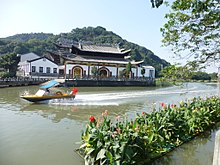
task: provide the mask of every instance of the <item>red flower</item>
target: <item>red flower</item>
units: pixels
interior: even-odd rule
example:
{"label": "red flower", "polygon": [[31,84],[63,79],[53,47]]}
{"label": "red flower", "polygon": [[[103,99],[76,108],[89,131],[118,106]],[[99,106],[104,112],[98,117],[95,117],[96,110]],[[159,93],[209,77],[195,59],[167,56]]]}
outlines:
{"label": "red flower", "polygon": [[94,116],[90,116],[89,118],[90,122],[94,122],[95,121],[95,117]]}
{"label": "red flower", "polygon": [[145,112],[142,112],[142,115],[145,115]]}

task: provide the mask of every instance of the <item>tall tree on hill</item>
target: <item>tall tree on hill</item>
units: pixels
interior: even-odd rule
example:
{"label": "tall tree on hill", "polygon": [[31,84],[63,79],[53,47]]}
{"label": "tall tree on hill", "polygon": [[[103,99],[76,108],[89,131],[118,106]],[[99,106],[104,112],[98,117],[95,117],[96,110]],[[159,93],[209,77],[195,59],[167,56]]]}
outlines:
{"label": "tall tree on hill", "polygon": [[16,75],[17,65],[19,61],[19,59],[15,53],[10,53],[12,54],[7,54],[3,56],[1,56],[0,61],[0,67],[1,67],[8,71],[12,77]]}
{"label": "tall tree on hill", "polygon": [[163,36],[163,42],[165,46],[171,46],[174,53],[178,56],[182,58],[189,58],[190,60],[200,64],[200,65],[204,66],[212,62],[218,61],[220,57],[220,0],[175,0],[171,6],[172,11],[164,17],[168,19],[167,23],[161,29]]}

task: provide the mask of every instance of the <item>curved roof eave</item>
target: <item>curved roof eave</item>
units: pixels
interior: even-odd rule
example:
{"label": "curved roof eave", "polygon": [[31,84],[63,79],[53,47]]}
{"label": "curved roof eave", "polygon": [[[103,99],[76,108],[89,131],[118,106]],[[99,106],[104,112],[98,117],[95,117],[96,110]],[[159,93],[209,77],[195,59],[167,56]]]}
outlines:
{"label": "curved roof eave", "polygon": [[104,53],[117,54],[125,54],[131,52],[131,49],[120,52],[107,51],[103,51],[99,50],[101,51],[97,50],[87,50],[81,49],[78,47],[74,45],[71,46],[75,48],[79,51],[86,52],[91,52]]}

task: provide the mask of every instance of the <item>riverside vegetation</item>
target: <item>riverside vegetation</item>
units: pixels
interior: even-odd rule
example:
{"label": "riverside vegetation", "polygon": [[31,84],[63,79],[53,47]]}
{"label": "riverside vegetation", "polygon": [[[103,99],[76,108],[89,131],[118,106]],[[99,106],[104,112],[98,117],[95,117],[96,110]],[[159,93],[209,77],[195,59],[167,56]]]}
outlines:
{"label": "riverside vegetation", "polygon": [[159,109],[153,108],[151,113],[142,112],[142,114],[137,114],[134,119],[129,120],[125,117],[121,117],[117,116],[114,120],[110,118],[107,111],[103,112],[99,117],[90,116],[88,124],[85,131],[83,131],[81,136],[82,140],[82,144],[78,150],[84,157],[85,161],[89,164],[97,165],[106,164],[141,164],[148,163],[170,151],[174,148],[190,140],[194,137],[208,129],[216,123],[220,121],[220,98],[216,96],[204,98],[200,97],[180,102],[179,105],[166,105],[165,103],[161,103]]}

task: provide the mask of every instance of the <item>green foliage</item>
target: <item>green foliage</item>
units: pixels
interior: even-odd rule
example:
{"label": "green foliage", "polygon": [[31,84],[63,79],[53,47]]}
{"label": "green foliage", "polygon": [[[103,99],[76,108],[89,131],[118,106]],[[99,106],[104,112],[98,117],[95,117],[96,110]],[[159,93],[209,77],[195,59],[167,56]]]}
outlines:
{"label": "green foliage", "polygon": [[178,82],[184,82],[190,80],[192,77],[193,72],[196,70],[196,66],[192,64],[192,65],[179,66],[175,65],[171,65],[167,67],[166,67],[162,70],[160,74],[161,78],[160,78],[161,80],[159,81],[164,81],[173,82],[175,85],[177,81]]}
{"label": "green foliage", "polygon": [[22,42],[26,42],[32,39],[40,40],[41,41],[46,40],[50,37],[54,35],[51,33],[21,33],[23,34],[18,34],[8,37],[4,39],[1,40],[9,41],[14,40],[12,41]]}
{"label": "green foliage", "polygon": [[6,70],[10,73],[8,76],[13,77],[16,75],[17,65],[19,61],[19,59],[15,53],[11,53],[13,54],[7,54],[0,57],[0,68],[4,68]]}
{"label": "green foliage", "polygon": [[197,65],[187,65],[183,66],[171,65],[167,67],[166,67],[161,71],[160,76],[160,81],[165,82],[171,82],[176,85],[176,82],[180,83],[181,82],[185,82],[191,80],[216,80],[217,78],[217,73],[208,74],[208,73],[200,71],[196,71],[197,69]]}
{"label": "green foliage", "polygon": [[94,77],[97,77],[98,75],[98,71],[97,67],[94,66],[91,68],[91,72]]}
{"label": "green foliage", "polygon": [[13,77],[9,72],[0,72],[0,78],[4,78]]}
{"label": "green foliage", "polygon": [[211,126],[220,121],[220,97],[212,97],[204,99],[199,97],[184,102],[180,102],[179,106],[174,104],[170,105],[166,105],[165,103],[161,103],[159,110],[153,109],[152,113],[148,114],[144,112],[140,115],[138,113],[135,119],[129,121],[126,117],[122,119],[119,115],[114,119],[110,119],[106,110],[101,116],[96,118],[90,115],[90,121],[85,130],[81,135],[82,143],[80,150],[88,164],[94,165],[109,164],[145,164],[155,158],[158,157],[176,147],[189,140],[200,133],[203,132]]}
{"label": "green foliage", "polygon": [[218,74],[214,72],[215,73],[210,73],[209,75],[211,78],[211,80],[217,80],[218,78]]}
{"label": "green foliage", "polygon": [[127,77],[126,76],[126,69],[122,69],[124,70],[120,70],[119,73],[119,78]]}
{"label": "green foliage", "polygon": [[125,75],[126,79],[127,77],[128,79],[131,72],[132,67],[130,62],[126,65]]}
{"label": "green foliage", "polygon": [[190,79],[195,80],[211,80],[211,76],[207,73],[199,71],[200,72],[195,72],[192,74],[192,78]]}
{"label": "green foliage", "polygon": [[203,0],[205,1],[197,0],[175,0],[171,6],[172,11],[168,15],[167,13],[165,17],[168,21],[161,30],[163,35],[163,42],[165,46],[171,46],[173,51],[179,56],[183,58],[194,57],[190,59],[193,60],[200,64],[207,63],[219,60],[220,46],[219,37],[220,39],[220,32],[219,34],[220,26],[219,22],[220,18],[220,14],[219,10],[220,6],[219,0]]}
{"label": "green foliage", "polygon": [[5,41],[4,44],[1,44],[0,42],[0,54],[8,54],[12,53],[19,54],[23,54],[31,52],[33,52],[39,55],[43,55],[46,51],[47,50],[54,50],[55,48],[52,42],[54,41],[47,40],[43,41],[35,39],[31,39],[26,42],[10,41]]}

